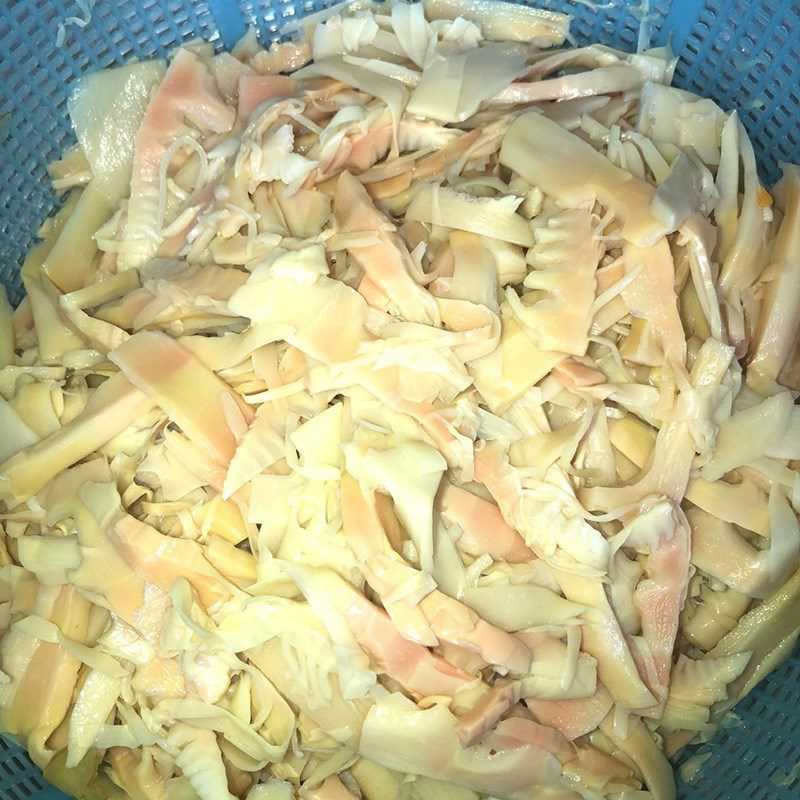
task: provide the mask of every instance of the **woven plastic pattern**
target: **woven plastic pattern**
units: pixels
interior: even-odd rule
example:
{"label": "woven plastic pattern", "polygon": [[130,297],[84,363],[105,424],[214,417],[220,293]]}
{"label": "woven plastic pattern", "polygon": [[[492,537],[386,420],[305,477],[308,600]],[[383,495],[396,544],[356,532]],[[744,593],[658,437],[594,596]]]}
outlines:
{"label": "woven plastic pattern", "polygon": [[0,0],[0,198],[0,276],[16,301],[22,297],[18,275],[20,262],[35,239],[35,230],[58,201],[46,178],[46,166],[73,140],[66,110],[67,96],[76,79],[84,72],[122,63],[132,58],[144,59],[161,55],[183,42],[198,36],[217,41],[220,35],[206,0],[177,1],[141,0],[134,2],[98,0],[92,13],[91,24],[82,29],[76,26],[67,27],[64,47],[55,48],[58,23],[81,12],[74,0]]}
{"label": "woven plastic pattern", "polygon": [[[779,177],[779,163],[798,160],[800,153],[800,14],[800,4],[770,0],[733,0],[727,3],[710,3],[703,8],[686,42],[677,71],[677,84],[696,92],[708,91],[725,108],[739,108],[744,122],[754,142],[764,176],[772,182]],[[718,7],[724,5],[724,14]]]}
{"label": "woven plastic pattern", "polygon": [[[75,78],[86,71],[166,53],[181,43],[198,36],[229,47],[253,24],[264,44],[275,40],[286,21],[332,4],[317,0],[97,0],[89,26],[69,26],[64,47],[55,48],[58,23],[81,12],[75,0],[0,0],[0,277],[15,301],[21,298],[18,271],[25,253],[35,240],[35,230],[58,201],[47,182],[46,165],[72,141],[65,102]],[[681,57],[676,74],[677,85],[711,97],[728,109],[738,107],[753,140],[763,175],[770,183],[779,176],[779,161],[800,161],[800,0],[573,0],[539,0],[536,5],[573,14],[572,32],[578,43],[596,41],[631,50],[637,46],[642,16],[647,18],[652,44],[663,44],[669,37]],[[721,731],[712,742],[695,750],[711,754],[690,783],[679,783],[680,800],[799,800],[800,779],[786,786],[781,779],[800,762],[800,654],[796,654],[735,709],[740,722]],[[0,739],[0,800],[56,800],[64,795],[47,786],[24,752]]]}

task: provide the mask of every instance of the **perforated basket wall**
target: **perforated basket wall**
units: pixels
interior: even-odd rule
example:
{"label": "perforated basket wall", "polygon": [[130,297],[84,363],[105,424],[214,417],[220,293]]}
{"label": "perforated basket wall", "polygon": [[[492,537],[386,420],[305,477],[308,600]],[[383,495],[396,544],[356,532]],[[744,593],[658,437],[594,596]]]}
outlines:
{"label": "perforated basket wall", "polygon": [[[256,27],[264,43],[275,40],[286,19],[330,5],[327,0],[97,0],[89,26],[69,26],[64,47],[55,47],[58,23],[81,12],[77,0],[0,0],[0,277],[15,302],[21,298],[18,270],[41,222],[58,202],[46,179],[46,165],[72,141],[65,100],[75,79],[86,71],[163,54],[186,40],[201,36],[219,47],[231,46],[250,24]],[[650,0],[648,18],[652,43],[671,42],[680,57],[675,84],[713,98],[727,109],[738,108],[754,142],[763,177],[770,183],[778,178],[780,161],[800,161],[800,0]],[[795,654],[736,709],[742,724],[724,729],[712,742],[698,749],[711,754],[690,783],[678,782],[682,800],[799,800],[800,780],[781,781],[800,761],[800,653]],[[573,14],[573,33],[578,42],[599,41],[617,47],[636,49],[644,2],[542,0],[536,5]],[[64,796],[48,786],[22,750],[0,739],[0,800],[54,800]]]}

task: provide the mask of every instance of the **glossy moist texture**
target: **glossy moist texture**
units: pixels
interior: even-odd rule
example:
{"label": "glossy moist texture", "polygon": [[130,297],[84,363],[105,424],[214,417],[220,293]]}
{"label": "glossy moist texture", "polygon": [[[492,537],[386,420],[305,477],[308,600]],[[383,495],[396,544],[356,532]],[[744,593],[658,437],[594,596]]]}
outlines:
{"label": "glossy moist texture", "polygon": [[22,267],[27,298],[14,313],[0,297],[1,726],[24,742],[49,781],[80,798],[390,800],[533,799],[666,800],[676,791],[667,757],[716,728],[730,707],[792,651],[800,617],[796,467],[800,454],[797,341],[800,298],[800,171],[791,164],[770,193],[758,181],[752,147],[735,113],[670,86],[674,61],[664,48],[629,55],[598,45],[571,49],[565,16],[495,2],[431,0],[422,5],[347,4],[295,23],[294,40],[265,52],[250,34],[230,55],[195,43],[162,62],[139,63],[85,77],[69,102],[78,142],[50,171],[65,200]]}

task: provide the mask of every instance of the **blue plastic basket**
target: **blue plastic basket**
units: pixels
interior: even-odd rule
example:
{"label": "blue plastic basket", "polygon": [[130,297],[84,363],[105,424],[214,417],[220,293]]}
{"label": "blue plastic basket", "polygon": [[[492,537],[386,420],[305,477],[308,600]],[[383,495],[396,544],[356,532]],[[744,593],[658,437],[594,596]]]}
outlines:
{"label": "blue plastic basket", "polygon": [[[256,27],[264,44],[274,40],[286,19],[332,4],[321,0],[97,0],[88,27],[69,26],[64,47],[55,47],[58,23],[81,12],[76,0],[0,0],[0,277],[15,302],[22,298],[18,270],[39,225],[58,203],[46,176],[46,166],[73,140],[65,104],[72,83],[84,72],[123,63],[129,59],[161,56],[180,43],[200,36],[220,48],[232,46],[250,24]],[[754,143],[763,177],[771,184],[779,175],[779,162],[800,160],[800,0],[650,0],[647,15],[652,43],[670,42],[680,57],[675,80],[677,85],[711,97],[727,109],[738,107]],[[689,784],[678,781],[682,800],[799,800],[800,778],[787,786],[779,785],[800,761],[800,656],[798,652],[736,708],[742,724],[722,730],[712,743],[700,747],[711,754]],[[629,50],[636,49],[642,14],[648,3],[620,0],[539,0],[536,5],[573,14],[573,34],[579,42],[597,41]],[[0,800],[56,800],[65,796],[48,785],[24,752],[0,739]]]}

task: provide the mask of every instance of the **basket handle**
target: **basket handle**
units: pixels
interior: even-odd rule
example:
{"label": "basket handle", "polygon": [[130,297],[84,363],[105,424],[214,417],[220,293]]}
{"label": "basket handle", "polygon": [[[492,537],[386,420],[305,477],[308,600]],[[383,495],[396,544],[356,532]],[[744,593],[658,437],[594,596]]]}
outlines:
{"label": "basket handle", "polygon": [[671,33],[671,45],[676,55],[680,55],[697,23],[704,4],[704,0],[671,0],[670,7],[665,20],[664,30]]}
{"label": "basket handle", "polygon": [[229,50],[242,38],[246,31],[244,19],[238,3],[234,0],[207,0],[212,15],[217,25],[223,45]]}

